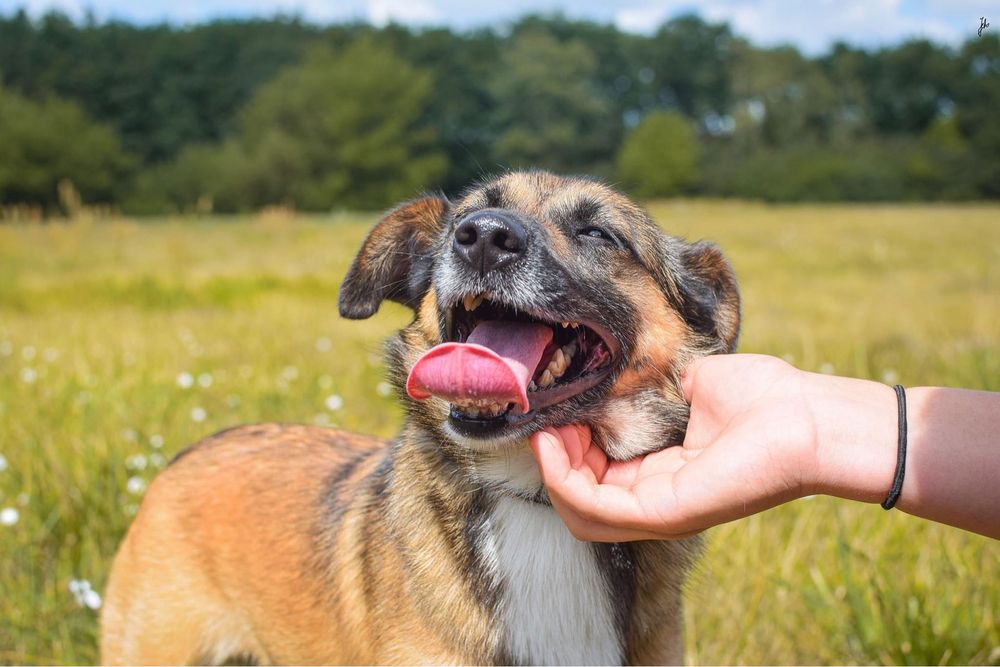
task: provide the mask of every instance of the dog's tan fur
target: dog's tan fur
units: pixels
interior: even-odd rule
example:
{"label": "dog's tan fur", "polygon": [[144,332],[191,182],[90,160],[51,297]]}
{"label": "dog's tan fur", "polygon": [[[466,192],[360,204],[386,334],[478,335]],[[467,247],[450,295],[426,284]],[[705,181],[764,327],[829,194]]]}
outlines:
{"label": "dog's tan fur", "polygon": [[[498,614],[514,582],[495,579],[476,546],[488,531],[497,494],[506,493],[502,479],[494,492],[479,473],[496,468],[530,476],[533,464],[524,444],[472,450],[441,435],[449,405],[434,398],[421,404],[405,398],[409,416],[398,439],[391,443],[331,429],[274,424],[242,427],[222,432],[186,450],[154,481],[114,562],[100,629],[102,660],[114,664],[180,664],[249,656],[260,663],[489,663],[525,660],[511,652],[510,632]],[[583,201],[603,224],[629,239],[634,257],[607,252],[609,282],[635,315],[627,342],[628,358],[591,400],[575,403],[572,413],[553,413],[549,421],[586,420],[612,457],[624,458],[667,445],[687,419],[676,379],[681,365],[694,356],[733,348],[738,326],[738,297],[729,266],[713,246],[685,244],[662,235],[633,203],[601,184],[536,172],[510,174],[475,187],[457,204],[427,197],[391,212],[366,240],[343,287],[341,307],[351,317],[367,317],[384,297],[413,305],[416,319],[390,345],[390,364],[397,388],[420,355],[442,340],[440,280],[400,288],[418,269],[395,261],[402,251],[438,263],[449,248],[447,221],[485,207],[500,207],[530,218],[547,240],[548,257],[569,272],[589,270],[562,221]],[[680,590],[699,542],[688,541],[593,547],[608,576],[609,593],[623,636],[621,659],[634,663],[682,662]],[[539,489],[531,507],[548,508]],[[644,425],[646,435],[636,441],[635,423]],[[678,410],[674,417],[661,417],[665,407]]]}

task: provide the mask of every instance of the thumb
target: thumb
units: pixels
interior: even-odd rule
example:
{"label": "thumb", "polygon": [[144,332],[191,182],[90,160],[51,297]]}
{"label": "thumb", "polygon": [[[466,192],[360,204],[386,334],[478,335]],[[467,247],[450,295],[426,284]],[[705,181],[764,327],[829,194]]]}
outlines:
{"label": "thumb", "polygon": [[681,386],[684,396],[685,401],[690,405],[693,399],[694,387],[696,380],[696,376],[702,364],[707,361],[708,357],[702,357],[690,362],[685,368],[681,377]]}
{"label": "thumb", "polygon": [[555,434],[547,430],[543,430],[534,434],[530,438],[530,445],[542,475],[543,481],[547,484],[556,480],[564,480],[572,468],[569,454],[562,440]]}

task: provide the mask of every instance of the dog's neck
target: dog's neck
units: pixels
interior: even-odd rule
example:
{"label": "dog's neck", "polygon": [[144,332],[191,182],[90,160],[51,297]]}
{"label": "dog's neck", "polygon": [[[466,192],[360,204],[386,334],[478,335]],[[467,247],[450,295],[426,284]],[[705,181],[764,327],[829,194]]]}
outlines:
{"label": "dog's neck", "polygon": [[[534,458],[527,442],[490,452],[466,452],[461,456],[444,456],[441,449],[425,451],[426,463],[436,460],[438,466],[446,466],[441,483],[458,484],[481,500],[466,505],[468,515],[458,520],[473,528],[466,528],[467,548],[478,571],[475,575],[500,597],[494,607],[501,654],[507,662],[538,664],[621,664],[625,658],[625,627],[634,588],[634,567],[627,555],[628,548],[582,542],[574,538],[549,503]],[[430,438],[423,440],[425,447],[433,448]]]}
{"label": "dog's neck", "polygon": [[487,572],[495,579],[503,599],[498,616],[504,627],[502,643],[505,651],[517,664],[622,664],[625,656],[625,623],[617,614],[613,584],[600,550],[573,537],[552,507],[510,495],[498,497],[490,510],[487,529],[480,534],[475,548],[481,555]]}
{"label": "dog's neck", "polygon": [[470,456],[470,473],[475,481],[483,487],[497,494],[516,497],[526,501],[548,505],[543,483],[537,464],[528,444],[524,441],[498,451],[486,453],[478,452]]}

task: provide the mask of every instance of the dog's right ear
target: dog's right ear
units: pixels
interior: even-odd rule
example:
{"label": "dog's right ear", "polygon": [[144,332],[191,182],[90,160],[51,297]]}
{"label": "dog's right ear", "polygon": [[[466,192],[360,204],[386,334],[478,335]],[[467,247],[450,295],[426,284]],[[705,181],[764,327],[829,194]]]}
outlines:
{"label": "dog's right ear", "polygon": [[363,319],[373,315],[384,299],[390,299],[415,308],[426,291],[430,278],[430,254],[434,241],[441,229],[449,207],[449,201],[442,197],[426,197],[402,204],[391,211],[375,226],[364,241],[341,286],[339,296],[339,311],[344,318]]}

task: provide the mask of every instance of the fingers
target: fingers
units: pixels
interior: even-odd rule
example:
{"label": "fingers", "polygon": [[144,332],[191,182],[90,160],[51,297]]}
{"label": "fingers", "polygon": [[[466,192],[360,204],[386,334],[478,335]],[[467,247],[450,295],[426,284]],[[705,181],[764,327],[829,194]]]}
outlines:
{"label": "fingers", "polygon": [[[579,468],[572,467],[570,450],[577,449],[580,432],[570,433],[567,427],[539,432],[532,436],[531,445],[554,507],[573,534],[580,540],[612,542],[683,537],[694,533],[688,530],[671,532],[671,526],[650,520],[650,514],[629,485],[602,484],[592,468],[584,462]],[[613,465],[638,469],[639,461]],[[600,464],[607,466],[607,460],[604,456]]]}
{"label": "fingers", "polygon": [[687,365],[683,372],[681,379],[681,385],[685,400],[688,404],[692,403],[694,391],[694,387],[697,373],[702,364],[711,357],[703,357],[694,360]]}
{"label": "fingers", "polygon": [[668,536],[658,533],[609,525],[585,519],[557,496],[550,495],[554,508],[573,536],[582,541],[599,542],[626,542],[630,541],[663,539]]}
{"label": "fingers", "polygon": [[[532,435],[529,441],[542,474],[543,480],[547,483],[561,483],[574,469],[572,461],[573,456],[558,435],[548,430],[543,430]],[[582,454],[577,460],[582,462]]]}

